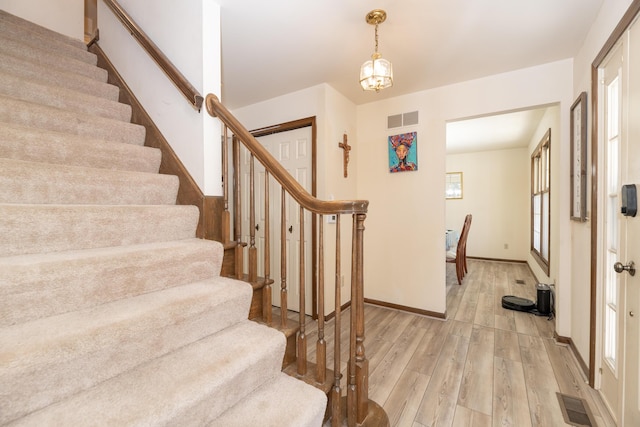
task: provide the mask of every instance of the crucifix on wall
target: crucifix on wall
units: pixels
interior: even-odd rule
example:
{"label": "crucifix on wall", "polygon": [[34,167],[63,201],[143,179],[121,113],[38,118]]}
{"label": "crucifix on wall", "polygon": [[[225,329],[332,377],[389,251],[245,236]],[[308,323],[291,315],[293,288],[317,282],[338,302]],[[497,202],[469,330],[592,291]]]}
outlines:
{"label": "crucifix on wall", "polygon": [[343,149],[343,165],[344,175],[345,179],[348,175],[348,172],[349,154],[351,147],[348,143],[347,135],[346,132],[343,136],[343,142],[339,143],[339,147]]}

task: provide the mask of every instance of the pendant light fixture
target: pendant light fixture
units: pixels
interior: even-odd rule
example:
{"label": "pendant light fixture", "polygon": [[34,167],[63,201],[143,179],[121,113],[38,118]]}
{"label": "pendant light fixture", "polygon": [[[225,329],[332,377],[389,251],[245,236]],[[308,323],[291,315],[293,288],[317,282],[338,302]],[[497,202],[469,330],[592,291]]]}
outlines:
{"label": "pendant light fixture", "polygon": [[366,61],[361,67],[360,74],[360,83],[363,90],[379,92],[382,89],[393,86],[393,75],[392,64],[387,60],[383,59],[381,55],[378,51],[378,25],[386,20],[386,11],[379,9],[375,9],[368,13],[365,18],[367,23],[375,26],[375,51],[371,56],[371,60]]}

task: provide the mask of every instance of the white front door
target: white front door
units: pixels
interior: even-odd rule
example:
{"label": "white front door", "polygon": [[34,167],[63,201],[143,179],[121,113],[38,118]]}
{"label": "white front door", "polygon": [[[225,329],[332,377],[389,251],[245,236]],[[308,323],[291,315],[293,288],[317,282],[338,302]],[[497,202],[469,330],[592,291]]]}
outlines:
{"label": "white front door", "polygon": [[[312,148],[311,127],[307,126],[299,129],[262,136],[257,139],[305,189],[311,193],[312,179]],[[287,194],[285,198],[285,230],[286,266],[285,273],[287,293],[287,309],[299,312],[300,284],[300,218],[299,205]],[[270,276],[274,281],[272,291],[274,305],[281,306],[280,299],[282,278],[280,252],[281,254],[281,186],[270,176],[269,199],[270,239],[271,243]],[[256,161],[255,174],[258,180],[255,184],[256,202],[256,225],[249,225],[249,188],[243,188],[243,213],[243,229],[248,233],[250,227],[255,227],[256,246],[258,250],[258,276],[264,276],[264,243],[265,217],[264,210],[265,188],[264,182],[265,176],[264,168]],[[307,210],[304,221],[305,313],[311,314],[312,305],[311,232],[311,215]],[[242,157],[244,178],[242,182],[248,182],[249,156],[245,151]],[[243,236],[244,241],[249,241],[249,236]]]}
{"label": "white front door", "polygon": [[599,359],[600,389],[603,398],[619,426],[640,425],[639,379],[640,369],[639,347],[640,337],[639,327],[640,309],[640,274],[632,275],[631,262],[640,260],[640,214],[635,217],[622,215],[622,186],[626,184],[636,184],[640,190],[640,75],[640,53],[629,48],[640,44],[640,27],[635,23],[618,43],[599,70],[600,83],[599,87],[600,113],[603,122],[599,123],[600,132],[602,167],[605,172],[599,190],[603,216],[600,226],[602,233],[600,267],[602,285],[600,295],[601,342]]}
{"label": "white front door", "polygon": [[[626,81],[627,85],[625,104],[622,112],[627,111],[622,120],[625,131],[623,158],[622,184],[635,184],[640,191],[640,49],[640,25],[637,18],[627,33],[626,45],[627,61],[627,67],[623,69],[623,74],[627,76]],[[626,303],[624,316],[625,322],[624,346],[625,358],[623,389],[624,402],[623,425],[633,426],[640,426],[640,317],[640,274],[632,275],[623,272],[623,290]],[[626,234],[623,239],[626,245],[624,263],[635,262],[640,264],[640,214],[635,217],[625,216],[622,221],[626,226]]]}
{"label": "white front door", "polygon": [[620,123],[621,98],[620,94],[621,86],[622,46],[618,46],[609,56],[605,66],[601,69],[600,92],[603,108],[601,131],[600,158],[604,167],[603,180],[599,191],[602,216],[602,264],[599,270],[602,276],[601,309],[601,318],[600,375],[600,389],[603,399],[614,417],[619,414],[621,405],[622,365],[623,352],[621,332],[623,328],[621,314],[624,310],[624,299],[620,297],[621,276],[614,271],[614,266],[621,258],[623,228],[625,224],[621,224],[619,211],[621,146]]}

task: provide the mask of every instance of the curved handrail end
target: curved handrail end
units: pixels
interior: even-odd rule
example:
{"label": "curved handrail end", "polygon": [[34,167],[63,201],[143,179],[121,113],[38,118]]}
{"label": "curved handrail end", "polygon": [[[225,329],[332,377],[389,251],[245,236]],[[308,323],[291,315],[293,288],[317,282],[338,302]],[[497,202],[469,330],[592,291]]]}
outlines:
{"label": "curved handrail end", "polygon": [[215,112],[213,105],[214,102],[219,102],[219,98],[214,94],[210,93],[206,95],[205,105],[208,113],[208,114],[213,117],[218,117],[216,113]]}

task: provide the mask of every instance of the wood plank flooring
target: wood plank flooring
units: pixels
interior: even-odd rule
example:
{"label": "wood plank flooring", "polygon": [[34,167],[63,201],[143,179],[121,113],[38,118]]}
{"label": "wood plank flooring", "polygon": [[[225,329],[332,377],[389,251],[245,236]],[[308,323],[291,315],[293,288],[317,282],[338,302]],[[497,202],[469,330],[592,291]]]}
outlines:
{"label": "wood plank flooring", "polygon": [[[554,322],[545,317],[503,309],[501,305],[502,295],[515,295],[536,301],[535,279],[525,264],[469,260],[469,272],[461,286],[457,285],[453,265],[447,266],[447,321],[371,305],[365,307],[365,349],[369,364],[369,397],[385,408],[392,426],[407,427],[448,426],[530,426],[553,427],[566,425],[555,393],[559,392],[586,399],[599,427],[607,427],[615,425],[604,408],[597,392],[590,388],[569,347],[553,340]],[[348,309],[343,315],[341,331],[341,370],[345,384],[348,353]],[[315,361],[316,322],[309,321],[307,328],[309,360]],[[332,321],[326,324],[328,367],[333,368],[333,343],[334,326]],[[517,284],[516,279],[523,280],[525,284]]]}

